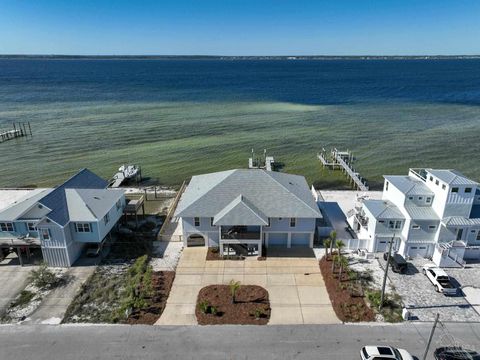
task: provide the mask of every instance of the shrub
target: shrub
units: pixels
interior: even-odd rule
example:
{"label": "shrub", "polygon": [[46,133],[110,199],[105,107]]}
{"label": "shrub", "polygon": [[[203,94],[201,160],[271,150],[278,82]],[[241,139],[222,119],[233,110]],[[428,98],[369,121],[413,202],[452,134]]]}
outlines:
{"label": "shrub", "polygon": [[367,298],[374,308],[378,309],[380,305],[381,301],[381,291],[379,290],[374,290],[372,291],[367,291],[366,295],[367,297]]}
{"label": "shrub", "polygon": [[26,305],[34,298],[35,294],[32,292],[27,290],[23,290],[15,300],[11,303],[11,307],[22,307]]}
{"label": "shrub", "polygon": [[209,312],[213,315],[217,315],[218,312],[217,307],[216,307],[212,305],[212,306],[209,307]]}
{"label": "shrub", "polygon": [[219,253],[219,247],[212,247],[211,252],[217,254],[215,253]]}
{"label": "shrub", "polygon": [[204,300],[205,301],[202,301],[199,305],[200,310],[203,314],[207,314],[210,306],[209,305],[208,301]]}
{"label": "shrub", "polygon": [[29,277],[29,281],[36,287],[42,289],[54,288],[59,285],[60,279],[54,272],[49,269],[46,263],[42,263],[39,268],[31,271]]}
{"label": "shrub", "polygon": [[265,314],[264,310],[260,308],[256,308],[254,311],[253,316],[256,318],[254,319],[259,319],[264,316],[265,316]]}
{"label": "shrub", "polygon": [[240,287],[241,286],[239,281],[235,281],[232,279],[229,284],[230,290],[232,297],[232,302],[235,303],[236,303],[236,294]]}

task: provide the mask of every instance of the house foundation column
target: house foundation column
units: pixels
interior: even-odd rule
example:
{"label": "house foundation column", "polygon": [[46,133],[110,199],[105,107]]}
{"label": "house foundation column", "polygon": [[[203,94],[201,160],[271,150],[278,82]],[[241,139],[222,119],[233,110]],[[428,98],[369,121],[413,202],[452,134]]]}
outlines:
{"label": "house foundation column", "polygon": [[291,232],[288,232],[287,244],[287,248],[291,248]]}
{"label": "house foundation column", "polygon": [[313,248],[314,242],[314,233],[311,233],[310,236],[310,245],[309,243],[310,248]]}

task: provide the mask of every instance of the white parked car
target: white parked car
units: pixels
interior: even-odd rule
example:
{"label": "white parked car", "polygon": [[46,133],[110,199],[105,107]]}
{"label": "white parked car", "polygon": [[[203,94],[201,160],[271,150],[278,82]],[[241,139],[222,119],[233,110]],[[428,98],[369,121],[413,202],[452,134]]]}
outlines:
{"label": "white parked car", "polygon": [[413,356],[407,351],[403,349],[399,349],[387,346],[366,346],[361,349],[360,354],[362,360],[414,360]]}
{"label": "white parked car", "polygon": [[442,269],[432,264],[428,264],[423,267],[423,274],[427,276],[427,277],[435,287],[436,291],[444,294],[445,295],[457,295],[457,289],[452,284],[449,277],[446,272]]}

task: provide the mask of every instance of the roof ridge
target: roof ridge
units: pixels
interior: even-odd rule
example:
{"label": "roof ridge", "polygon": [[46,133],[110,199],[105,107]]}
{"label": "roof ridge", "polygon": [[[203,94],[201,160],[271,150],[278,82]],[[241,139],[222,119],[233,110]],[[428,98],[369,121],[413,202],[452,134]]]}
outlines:
{"label": "roof ridge", "polygon": [[[84,189],[78,189],[74,188],[72,189],[64,189],[65,191],[67,190],[71,190],[75,192],[79,197],[82,201],[84,205],[96,219],[100,219],[97,216],[90,207],[85,201],[85,200],[82,196],[78,191],[79,190],[86,190]],[[68,211],[68,199],[67,201],[67,213]],[[70,219],[69,220],[70,222]]]}
{"label": "roof ridge", "polygon": [[[287,191],[287,193],[291,194],[296,198],[302,203],[308,207],[308,209],[313,210],[310,205],[307,204],[303,199],[299,198],[296,194],[291,191],[278,181],[271,176],[266,170],[261,170],[268,175],[268,177],[274,181]],[[293,176],[297,176],[299,175],[287,174]],[[308,184],[307,182],[307,186],[308,188]]]}

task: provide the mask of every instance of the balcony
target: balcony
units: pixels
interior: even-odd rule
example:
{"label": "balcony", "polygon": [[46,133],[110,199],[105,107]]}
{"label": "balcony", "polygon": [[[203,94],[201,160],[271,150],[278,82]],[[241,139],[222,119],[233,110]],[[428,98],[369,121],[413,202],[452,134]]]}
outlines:
{"label": "balcony", "polygon": [[220,231],[222,241],[223,240],[233,239],[236,240],[261,240],[261,230],[260,226],[231,226],[229,227],[221,226]]}

